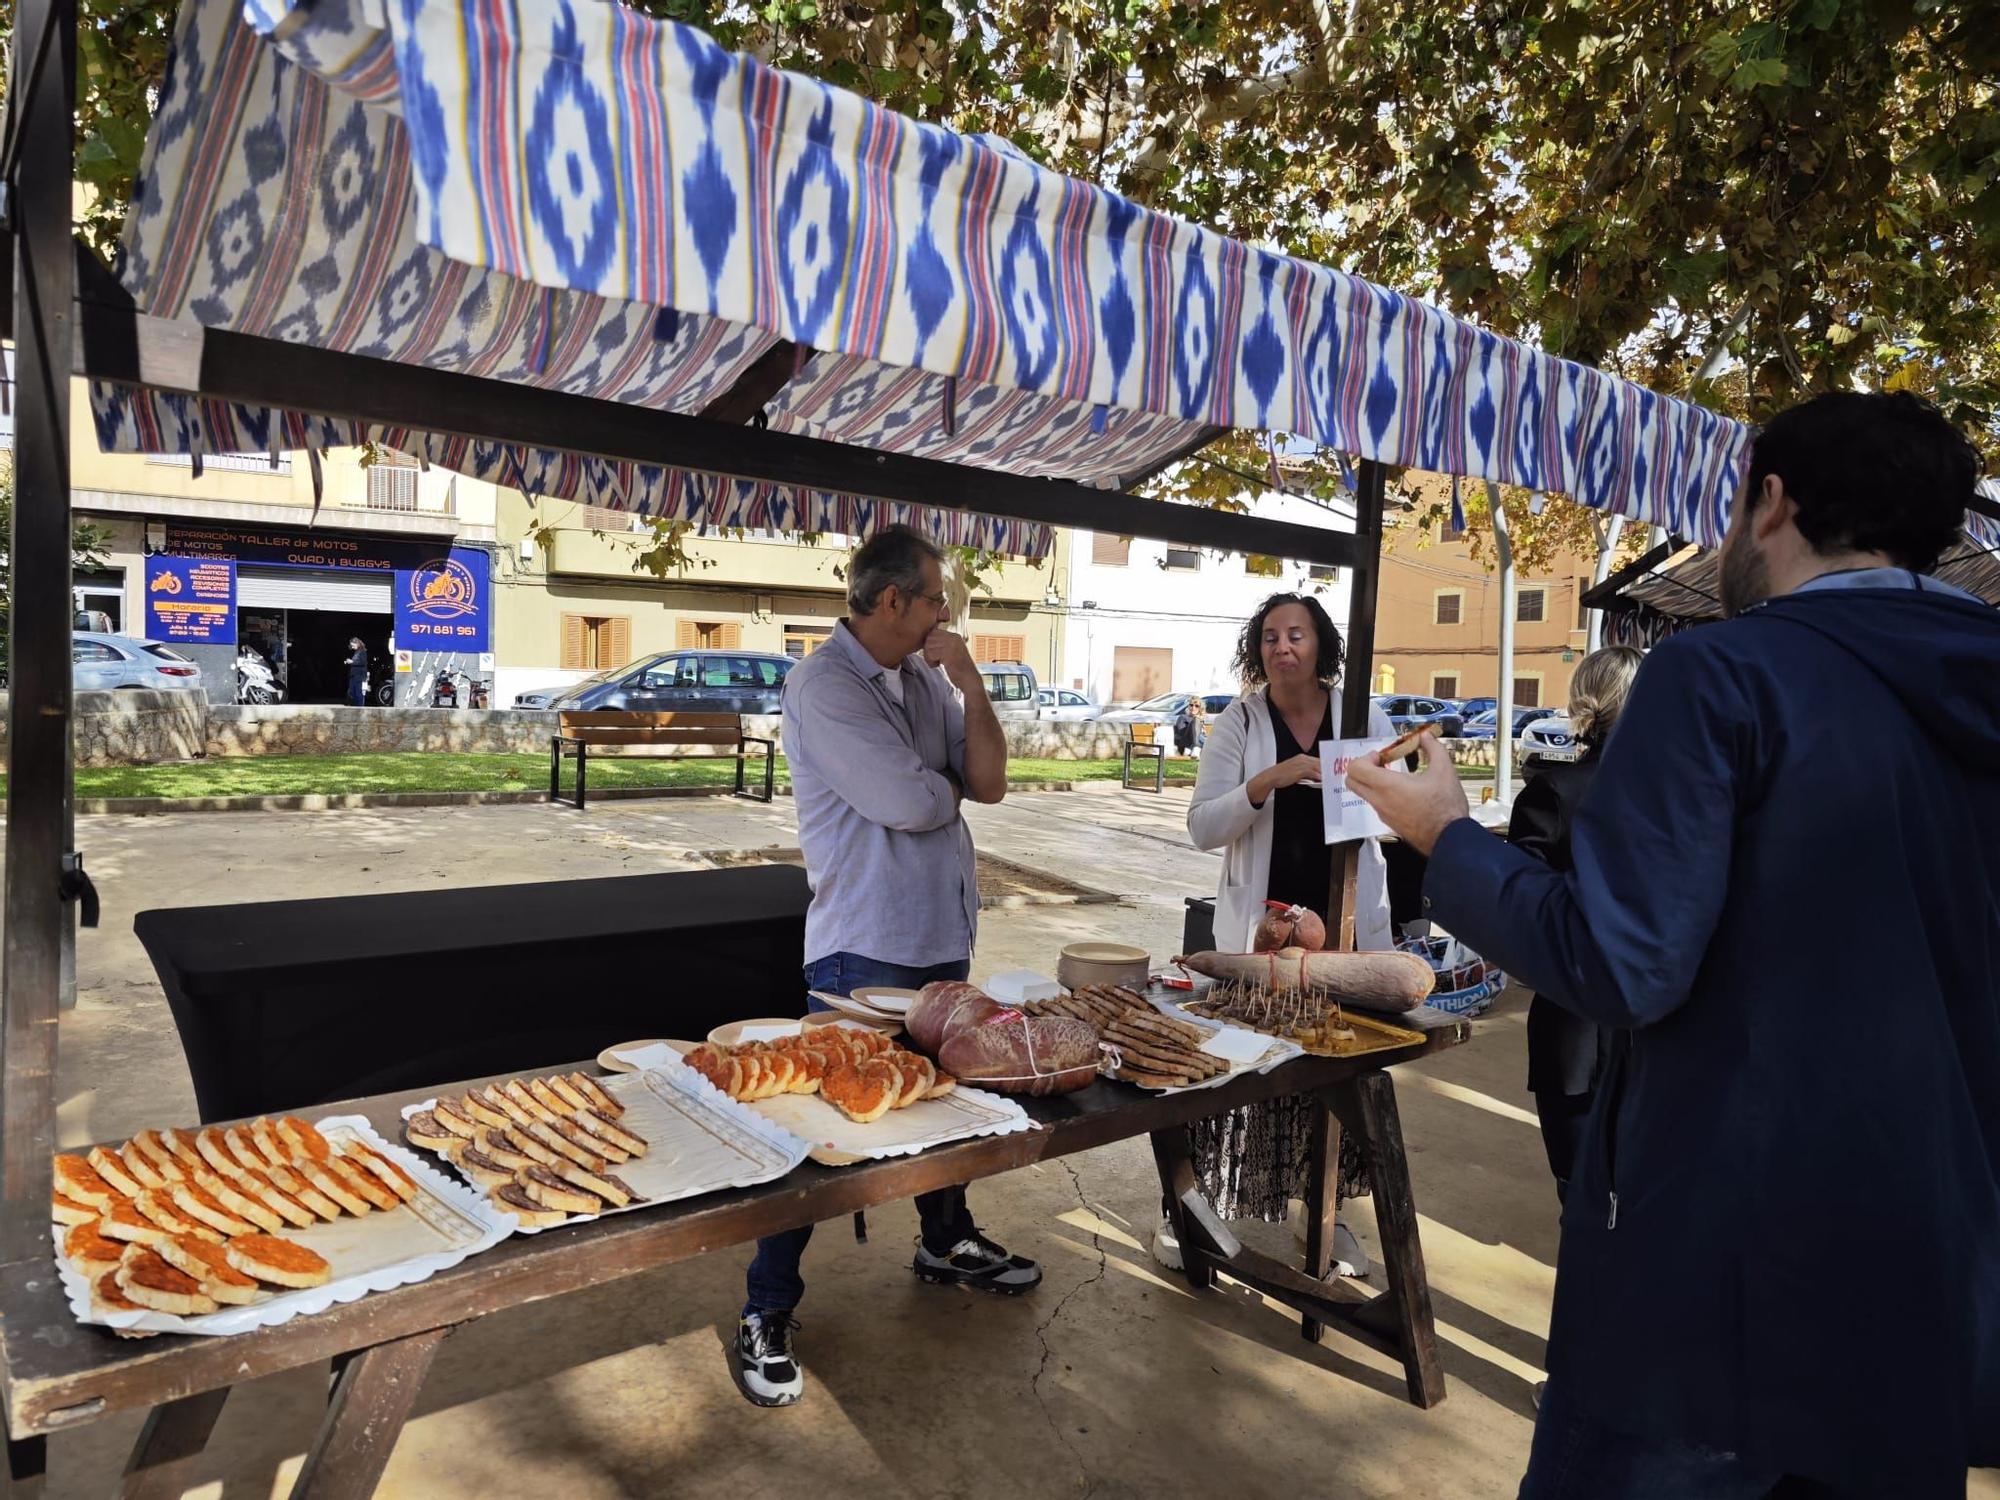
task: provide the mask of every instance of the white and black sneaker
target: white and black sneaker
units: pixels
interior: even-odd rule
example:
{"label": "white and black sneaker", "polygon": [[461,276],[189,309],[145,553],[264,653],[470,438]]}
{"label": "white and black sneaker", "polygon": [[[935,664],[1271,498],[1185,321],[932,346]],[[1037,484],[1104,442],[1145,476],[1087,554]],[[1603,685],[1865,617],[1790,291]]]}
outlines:
{"label": "white and black sneaker", "polygon": [[792,1335],[801,1325],[786,1311],[749,1312],[741,1320],[736,1348],[736,1367],[738,1382],[746,1399],[761,1407],[783,1407],[799,1402],[803,1389],[803,1376],[792,1347]]}
{"label": "white and black sneaker", "polygon": [[946,1255],[935,1255],[919,1242],[912,1270],[922,1279],[935,1284],[955,1285],[1002,1295],[1019,1295],[1035,1288],[1042,1280],[1041,1268],[1030,1259],[1012,1254],[977,1232],[955,1244]]}

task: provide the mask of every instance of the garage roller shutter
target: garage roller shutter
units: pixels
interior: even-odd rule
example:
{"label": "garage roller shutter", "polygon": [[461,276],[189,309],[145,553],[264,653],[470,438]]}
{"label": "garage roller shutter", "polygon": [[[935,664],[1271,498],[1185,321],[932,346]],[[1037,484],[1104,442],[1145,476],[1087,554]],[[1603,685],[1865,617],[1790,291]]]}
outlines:
{"label": "garage roller shutter", "polygon": [[264,568],[240,566],[237,581],[239,606],[390,614],[393,610],[393,575],[388,573],[356,572],[343,573],[301,568]]}

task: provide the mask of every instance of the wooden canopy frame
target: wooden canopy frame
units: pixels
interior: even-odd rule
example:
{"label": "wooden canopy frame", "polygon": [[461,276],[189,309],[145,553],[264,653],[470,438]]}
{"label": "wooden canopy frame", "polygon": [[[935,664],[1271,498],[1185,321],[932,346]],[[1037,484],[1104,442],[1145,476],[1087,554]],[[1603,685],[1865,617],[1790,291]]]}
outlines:
{"label": "wooden canopy frame", "polygon": [[[143,316],[73,236],[70,141],[75,107],[76,0],[23,0],[17,10],[0,186],[0,260],[11,262],[3,326],[16,345],[16,493],[13,536],[4,958],[0,978],[0,1266],[47,1256],[46,1215],[55,1134],[57,1019],[74,948],[74,904],[89,888],[75,846],[71,782],[71,600],[69,396],[71,376],[645,463],[1341,567],[1353,578],[1341,720],[1347,736],[1366,733],[1385,470],[1372,460],[1358,464],[1358,529],[1346,532],[1162,502],[1128,493],[1159,468],[1125,477],[1121,491],[1003,473],[744,425],[793,368],[798,350],[777,348],[699,415],[681,415]],[[1221,435],[1210,428],[1175,462]],[[1351,858],[1335,893],[1351,892]]]}

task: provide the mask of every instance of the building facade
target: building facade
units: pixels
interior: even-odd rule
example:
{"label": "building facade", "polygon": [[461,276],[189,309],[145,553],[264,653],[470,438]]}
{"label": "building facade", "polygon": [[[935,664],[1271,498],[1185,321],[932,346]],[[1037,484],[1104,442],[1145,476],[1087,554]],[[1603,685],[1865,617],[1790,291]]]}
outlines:
{"label": "building facade", "polygon": [[[1464,539],[1403,524],[1386,530],[1377,609],[1375,691],[1461,698],[1499,695],[1500,582],[1497,573],[1473,556]],[[1554,568],[1516,579],[1513,688],[1516,707],[1566,705],[1571,675],[1585,648],[1587,621],[1580,599],[1589,586],[1594,559],[1574,554],[1560,560]]]}
{"label": "building facade", "polygon": [[[1277,591],[1317,594],[1338,627],[1346,628],[1350,582],[1341,569],[1281,563],[1104,534],[1073,532],[1062,600],[1050,607],[1063,615],[1066,642],[1059,682],[1106,706],[1130,706],[1169,692],[1233,693],[1239,690],[1234,658],[1243,627],[1262,601]],[[1296,497],[1267,493],[1252,503],[1254,515],[1318,527],[1352,524],[1330,516],[1322,506]]]}
{"label": "building facade", "polygon": [[[114,631],[161,641],[199,663],[211,700],[233,700],[238,645],[253,646],[273,662],[291,702],[340,702],[346,693],[349,640],[360,636],[370,653],[371,701],[427,702],[439,672],[448,669],[468,684],[494,676],[492,564],[496,489],[383,451],[368,463],[358,449],[330,450],[315,468],[305,453],[207,455],[197,464],[182,456],[102,453],[87,419],[72,423],[72,505],[77,518],[100,535],[99,559],[74,574],[78,606],[107,616]],[[80,417],[89,410],[87,391],[79,380],[70,399]]]}
{"label": "building facade", "polygon": [[[687,566],[665,578],[655,577],[640,561],[654,539],[643,521],[623,513],[507,492],[500,497],[495,579],[498,669],[494,705],[510,703],[516,693],[559,686],[665,651],[696,647],[804,657],[824,641],[845,613],[845,565],[854,540],[842,537],[692,536],[686,539]],[[1046,606],[1068,547],[1059,541],[1057,552],[1040,564],[1008,562],[982,572],[973,591],[969,620],[954,621],[980,661],[1026,661],[1042,678],[1056,660],[1062,618]]]}

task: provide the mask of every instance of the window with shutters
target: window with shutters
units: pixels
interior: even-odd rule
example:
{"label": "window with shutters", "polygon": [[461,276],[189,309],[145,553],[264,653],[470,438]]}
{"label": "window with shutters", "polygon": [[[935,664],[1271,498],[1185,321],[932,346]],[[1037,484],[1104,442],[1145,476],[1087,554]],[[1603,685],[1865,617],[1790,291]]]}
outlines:
{"label": "window with shutters", "polygon": [[413,513],[418,509],[418,465],[408,456],[389,449],[382,449],[377,461],[367,468],[366,508]]}
{"label": "window with shutters", "polygon": [[1196,571],[1200,569],[1202,556],[1199,549],[1169,547],[1166,552],[1164,564],[1166,569],[1180,571]]}
{"label": "window with shutters", "polygon": [[829,640],[832,633],[832,626],[801,624],[789,624],[784,627],[784,648],[786,655],[796,659],[803,659]]}
{"label": "window with shutters", "polygon": [[1445,590],[1436,592],[1434,621],[1438,625],[1457,625],[1462,621],[1463,592],[1455,590]]}
{"label": "window with shutters", "polygon": [[1337,582],[1339,578],[1339,570],[1337,566],[1322,564],[1313,564],[1308,566],[1308,578],[1313,581],[1320,582]]}
{"label": "window with shutters", "polygon": [[1541,706],[1542,679],[1540,675],[1518,676],[1514,679],[1513,701],[1516,708]]}
{"label": "window with shutters", "polygon": [[562,670],[600,672],[627,665],[631,658],[629,617],[607,617],[564,614],[562,618]]}
{"label": "window with shutters", "polygon": [[1092,562],[1097,565],[1126,567],[1129,563],[1130,538],[1102,533],[1093,533]]}
{"label": "window with shutters", "polygon": [[680,648],[723,650],[742,649],[742,626],[740,622],[708,621],[681,619],[676,622],[676,645]]}
{"label": "window with shutters", "polygon": [[1455,673],[1433,673],[1431,680],[1431,692],[1439,698],[1456,699],[1459,695],[1459,676]]}
{"label": "window with shutters", "polygon": [[971,650],[976,663],[1016,663],[1024,660],[1026,644],[1025,634],[983,634],[975,633],[971,638]]}
{"label": "window with shutters", "polygon": [[1577,577],[1575,585],[1578,603],[1576,630],[1588,631],[1590,607],[1584,602],[1583,596],[1590,586],[1588,579]]}
{"label": "window with shutters", "polygon": [[1517,596],[1517,621],[1530,623],[1541,622],[1546,619],[1546,589],[1542,588],[1521,589]]}

